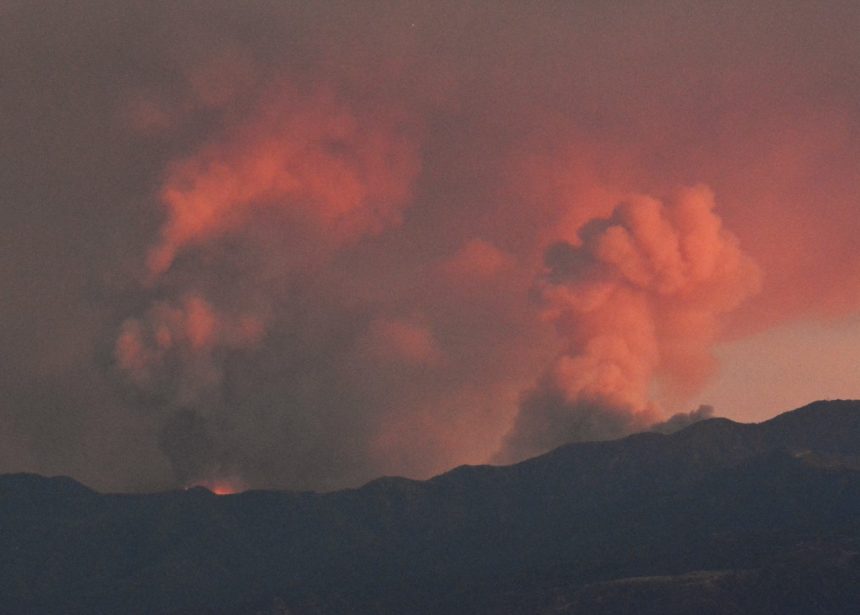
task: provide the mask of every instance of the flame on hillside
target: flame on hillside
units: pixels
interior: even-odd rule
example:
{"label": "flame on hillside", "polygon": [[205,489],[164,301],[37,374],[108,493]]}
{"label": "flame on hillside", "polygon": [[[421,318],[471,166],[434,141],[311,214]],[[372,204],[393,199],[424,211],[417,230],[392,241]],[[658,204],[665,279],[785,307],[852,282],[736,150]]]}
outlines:
{"label": "flame on hillside", "polygon": [[201,482],[190,485],[185,489],[188,490],[198,487],[202,487],[214,494],[220,496],[237,494],[247,490],[246,486],[238,480],[226,479],[217,480]]}

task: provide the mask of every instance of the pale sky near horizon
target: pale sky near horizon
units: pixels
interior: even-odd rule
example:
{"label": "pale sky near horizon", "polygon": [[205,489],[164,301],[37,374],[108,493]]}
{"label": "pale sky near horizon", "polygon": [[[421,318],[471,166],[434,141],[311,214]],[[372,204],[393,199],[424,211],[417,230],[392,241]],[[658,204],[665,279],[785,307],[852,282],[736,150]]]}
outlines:
{"label": "pale sky near horizon", "polygon": [[717,344],[714,350],[720,364],[720,371],[697,397],[695,403],[712,404],[716,414],[742,422],[760,422],[776,415],[821,399],[860,399],[860,317],[855,316],[833,322],[811,322],[787,324],[757,334],[748,338]]}

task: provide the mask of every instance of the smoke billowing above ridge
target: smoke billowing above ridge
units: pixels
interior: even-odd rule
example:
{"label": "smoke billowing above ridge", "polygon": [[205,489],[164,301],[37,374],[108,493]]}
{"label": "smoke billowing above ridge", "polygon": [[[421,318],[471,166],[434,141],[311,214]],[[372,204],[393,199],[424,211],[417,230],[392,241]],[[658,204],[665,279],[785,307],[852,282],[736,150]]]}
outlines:
{"label": "smoke billowing above ridge", "polygon": [[686,409],[716,371],[714,344],[788,322],[851,315],[860,307],[856,198],[860,131],[856,28],[860,14],[854,5],[687,3],[618,8],[590,1],[530,8],[516,3],[400,3],[365,7],[336,3],[153,3],[128,7],[87,1],[73,8],[10,4],[0,10],[3,125],[0,226],[0,338],[6,357],[0,379],[0,470],[70,474],[101,489],[133,490],[222,481],[253,487],[336,488],[388,473],[422,477],[457,464],[522,458],[570,440],[614,437],[650,427],[667,430],[711,415]]}
{"label": "smoke billowing above ridge", "polygon": [[714,417],[714,407],[707,405],[701,405],[696,409],[686,413],[675,413],[663,422],[657,423],[651,426],[651,431],[655,431],[661,433],[670,434],[685,428],[700,421]]}
{"label": "smoke billowing above ridge", "polygon": [[718,333],[718,319],[759,289],[759,270],[741,250],[735,237],[723,228],[710,191],[701,186],[681,192],[674,201],[666,204],[648,197],[636,197],[618,205],[609,217],[593,219],[580,228],[577,244],[562,242],[550,246],[546,253],[546,271],[537,286],[547,319],[553,322],[566,345],[535,390],[527,394],[509,441],[515,459],[536,454],[575,439],[606,439],[646,428],[661,415],[649,395],[656,378],[661,376],[669,389],[687,393],[701,385],[713,368],[709,350]]}
{"label": "smoke billowing above ridge", "polygon": [[[160,196],[168,212],[157,243],[148,251],[148,287],[167,286],[168,295],[182,294],[179,307],[157,302],[144,319],[131,318],[124,323],[115,350],[118,366],[132,385],[160,398],[159,411],[170,415],[159,443],[183,482],[217,481],[226,472],[221,457],[239,455],[244,444],[221,443],[210,431],[235,422],[236,402],[225,393],[227,362],[239,351],[262,344],[269,326],[283,323],[279,307],[292,302],[297,291],[289,286],[296,279],[324,266],[337,250],[397,224],[419,167],[415,146],[398,122],[379,109],[361,116],[328,89],[302,97],[280,83],[275,94],[266,93],[247,121],[188,157],[172,164]],[[214,295],[219,304],[229,306],[230,314],[212,308],[200,292]],[[232,271],[220,261],[228,257],[241,261],[242,271]],[[226,272],[225,278],[200,289],[201,281]],[[231,243],[232,256],[224,257],[223,242]],[[201,453],[189,457],[186,452],[197,448]],[[188,252],[189,263],[176,261]],[[410,334],[395,328],[395,337]]]}

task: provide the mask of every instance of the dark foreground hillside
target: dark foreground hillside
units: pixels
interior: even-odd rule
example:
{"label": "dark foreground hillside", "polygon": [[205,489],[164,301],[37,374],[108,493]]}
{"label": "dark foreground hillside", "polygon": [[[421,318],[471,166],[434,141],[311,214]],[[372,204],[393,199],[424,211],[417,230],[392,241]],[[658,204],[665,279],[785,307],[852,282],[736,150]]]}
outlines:
{"label": "dark foreground hillside", "polygon": [[462,467],[425,482],[385,477],[358,489],[325,494],[257,491],[218,497],[203,489],[147,495],[98,494],[69,479],[10,474],[0,479],[0,613],[565,613],[697,613],[855,613],[860,598],[860,402],[818,402],[755,426],[719,419],[704,421],[672,435],[640,434],[613,442],[572,444],[511,467]]}

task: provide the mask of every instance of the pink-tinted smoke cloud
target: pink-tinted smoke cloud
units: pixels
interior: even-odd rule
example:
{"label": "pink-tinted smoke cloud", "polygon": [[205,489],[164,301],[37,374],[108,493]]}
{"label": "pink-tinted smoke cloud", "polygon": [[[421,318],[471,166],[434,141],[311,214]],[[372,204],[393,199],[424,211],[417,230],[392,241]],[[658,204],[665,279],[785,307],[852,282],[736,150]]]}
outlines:
{"label": "pink-tinted smoke cloud", "polygon": [[304,94],[282,85],[264,99],[249,120],[190,157],[174,163],[160,197],[167,209],[167,220],[161,231],[161,240],[148,256],[149,271],[155,277],[166,272],[180,250],[207,244],[241,228],[258,210],[271,210],[285,224],[299,227],[320,244],[342,245],[364,235],[377,233],[397,223],[410,194],[410,185],[419,171],[416,145],[401,125],[404,119],[377,109],[373,115],[360,116],[328,88]]}
{"label": "pink-tinted smoke cloud", "polygon": [[564,343],[562,353],[543,376],[537,388],[527,393],[507,446],[514,458],[535,454],[574,439],[604,439],[647,428],[662,416],[653,398],[654,384],[662,384],[674,402],[700,387],[714,368],[710,349],[719,331],[719,317],[735,308],[759,288],[760,271],[715,213],[713,193],[703,185],[682,191],[666,203],[649,197],[635,196],[618,205],[608,218],[594,218],[581,228],[574,242],[558,242],[546,251],[546,270],[537,287],[545,317],[554,324]]}
{"label": "pink-tinted smoke cloud", "polygon": [[[162,406],[161,412],[182,419],[169,419],[159,443],[184,483],[220,479],[219,473],[237,471],[219,460],[205,461],[206,456],[223,458],[231,447],[209,433],[214,423],[235,421],[225,389],[225,358],[237,352],[252,350],[269,334],[267,329],[277,321],[278,305],[290,302],[289,281],[323,267],[341,249],[398,224],[420,166],[415,135],[409,133],[402,114],[379,106],[362,114],[328,87],[303,93],[280,83],[265,91],[249,115],[189,156],[171,163],[159,198],[167,213],[156,244],[148,251],[146,284],[171,297],[157,300],[144,316],[125,320],[115,346],[116,365],[126,381]],[[372,352],[422,358],[435,352],[423,331],[402,323],[378,321],[371,327],[377,340]],[[226,244],[243,264],[241,273],[224,274],[223,252]],[[185,455],[188,449],[201,448],[200,455]],[[258,255],[254,263],[248,253]]]}
{"label": "pink-tinted smoke cloud", "polygon": [[[0,163],[0,348],[0,470],[71,474],[101,489],[134,490],[236,481],[244,487],[337,488],[393,473],[423,478],[457,464],[518,459],[568,440],[611,437],[659,423],[667,430],[710,415],[694,404],[714,403],[716,413],[744,419],[716,400],[696,398],[697,391],[720,370],[711,358],[714,345],[795,322],[846,318],[860,310],[860,224],[856,207],[860,152],[860,10],[856,2],[709,2],[694,0],[618,4],[586,1],[534,5],[521,2],[170,2],[3,3],[0,9]],[[803,360],[812,384],[820,362]]]}

